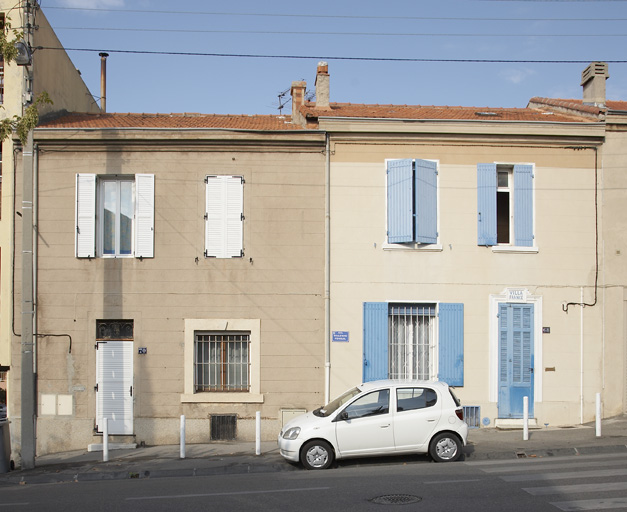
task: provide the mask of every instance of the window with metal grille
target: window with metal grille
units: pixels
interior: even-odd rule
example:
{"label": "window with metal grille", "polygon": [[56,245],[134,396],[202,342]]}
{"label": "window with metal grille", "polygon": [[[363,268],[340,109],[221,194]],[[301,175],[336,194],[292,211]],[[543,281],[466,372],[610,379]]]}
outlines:
{"label": "window with metal grille", "polygon": [[435,304],[389,304],[389,379],[411,379],[428,380],[434,376],[434,353],[436,340],[435,327]]}
{"label": "window with metal grille", "polygon": [[195,392],[216,391],[249,391],[249,374],[250,360],[249,356],[250,332],[195,332],[194,388]]}

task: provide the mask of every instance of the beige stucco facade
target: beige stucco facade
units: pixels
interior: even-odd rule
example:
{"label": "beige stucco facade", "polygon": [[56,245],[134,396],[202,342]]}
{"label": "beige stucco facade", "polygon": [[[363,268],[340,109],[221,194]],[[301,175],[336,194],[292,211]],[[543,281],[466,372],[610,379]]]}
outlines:
{"label": "beige stucco facade", "polygon": [[[36,50],[33,54],[33,65],[29,67],[18,66],[14,63],[4,63],[4,95],[0,117],[5,118],[22,115],[24,97],[26,72],[32,72],[35,99],[41,92],[47,92],[53,102],[53,105],[45,105],[39,110],[42,116],[65,110],[70,111],[99,112],[99,108],[65,51],[61,50]],[[21,208],[14,200],[15,184],[15,174],[22,171],[14,162],[14,140],[5,140],[2,144],[2,180],[0,226],[0,367],[11,367],[11,339],[14,322],[19,323],[19,310],[17,318],[12,305],[13,275],[13,253],[14,225],[21,220],[15,212]],[[63,48],[42,11],[38,10],[35,17],[36,27],[33,37],[33,47]],[[16,6],[16,1],[0,0],[0,10],[9,20],[12,28],[21,30],[23,25],[23,9]],[[12,418],[20,413],[9,405],[9,414]],[[93,66],[100,65],[96,59]]]}
{"label": "beige stucco facade", "polygon": [[[533,418],[540,425],[570,425],[594,419],[596,393],[601,393],[605,417],[623,413],[625,395],[624,268],[620,263],[623,188],[624,144],[607,138],[604,123],[457,122],[320,118],[320,128],[329,131],[331,143],[330,179],[331,217],[331,331],[349,333],[331,344],[331,396],[364,380],[364,303],[463,303],[463,385],[456,390],[465,406],[479,406],[483,426],[499,423],[499,355],[498,306],[502,303],[533,304]],[[533,247],[518,247],[507,244],[488,247],[477,244],[477,164],[481,163],[533,165]],[[438,162],[438,241],[434,244],[389,244],[387,238],[386,160],[390,159],[423,159]],[[437,377],[437,343],[432,372]],[[605,263],[607,253],[611,251],[613,263]]]}
{"label": "beige stucco facade", "polygon": [[[97,320],[132,320],[132,433],[116,437],[112,441],[154,444],[178,444],[181,414],[186,417],[187,443],[209,442],[212,415],[236,415],[238,439],[255,440],[255,413],[261,412],[263,439],[273,439],[291,410],[318,407],[324,400],[324,299],[324,134],[308,132],[274,133],[216,130],[71,130],[37,129],[35,134],[38,162],[36,313],[38,338],[37,347],[37,454],[84,448],[102,440],[95,432],[96,410]],[[130,177],[143,172],[154,175],[154,258],[76,258],[75,247],[76,174],[86,172],[103,177],[114,175]],[[194,334],[203,331],[250,332],[250,390],[238,393],[195,393],[194,388]],[[209,175],[235,175],[244,177],[243,257],[206,259],[204,252],[205,177]],[[11,394],[12,408],[19,404],[19,392]],[[18,354],[19,339],[13,338],[14,354]],[[12,368],[20,368],[19,358],[14,355]],[[19,439],[14,442],[14,450],[19,451]],[[20,290],[18,267],[16,291]]]}

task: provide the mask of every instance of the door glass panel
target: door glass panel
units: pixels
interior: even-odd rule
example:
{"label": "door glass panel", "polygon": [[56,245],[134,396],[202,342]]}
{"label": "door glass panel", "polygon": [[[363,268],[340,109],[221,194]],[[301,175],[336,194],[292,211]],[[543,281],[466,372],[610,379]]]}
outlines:
{"label": "door glass panel", "polygon": [[389,413],[389,389],[384,389],[370,393],[359,398],[345,409],[349,419],[353,419],[370,416],[385,414]]}

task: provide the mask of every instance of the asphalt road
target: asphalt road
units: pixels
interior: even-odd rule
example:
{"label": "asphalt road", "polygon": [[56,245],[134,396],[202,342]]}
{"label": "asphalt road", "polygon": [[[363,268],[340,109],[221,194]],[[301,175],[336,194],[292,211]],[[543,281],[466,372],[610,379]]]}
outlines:
{"label": "asphalt road", "polygon": [[360,511],[382,511],[391,506],[394,510],[488,512],[603,510],[627,510],[627,459],[624,454],[610,454],[533,459],[485,461],[438,464],[426,460],[382,462],[372,459],[346,463],[325,471],[297,471],[186,478],[138,479],[48,484],[4,485],[0,487],[0,510],[25,511],[208,511]]}

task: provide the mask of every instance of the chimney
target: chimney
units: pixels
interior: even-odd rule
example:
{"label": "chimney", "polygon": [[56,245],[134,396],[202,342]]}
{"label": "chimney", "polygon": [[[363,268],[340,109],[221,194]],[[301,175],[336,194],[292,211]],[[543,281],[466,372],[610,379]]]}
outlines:
{"label": "chimney", "polygon": [[330,107],[330,80],[328,72],[328,63],[321,60],[318,64],[315,86],[316,88],[316,108],[329,109]]}
{"label": "chimney", "polygon": [[101,112],[106,114],[106,60],[109,55],[103,52],[98,54],[101,58]]}
{"label": "chimney", "polygon": [[304,123],[304,119],[300,111],[300,107],[304,104],[305,98],[306,85],[307,85],[305,81],[293,81],[291,87],[290,93],[292,98],[292,123],[298,124],[302,126]]}
{"label": "chimney", "polygon": [[606,89],[605,82],[609,77],[608,64],[604,62],[592,62],[582,73],[581,85],[583,86],[583,103],[587,105],[594,105],[600,107],[605,107],[606,97]]}

